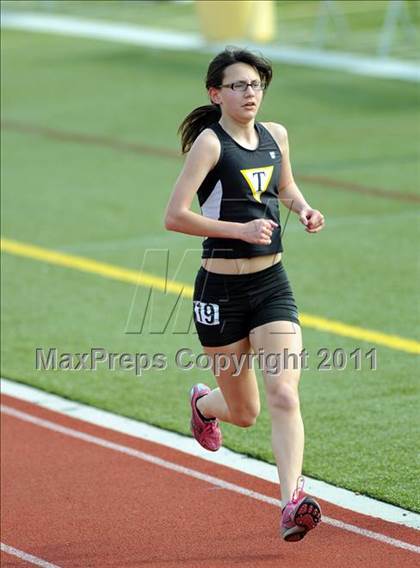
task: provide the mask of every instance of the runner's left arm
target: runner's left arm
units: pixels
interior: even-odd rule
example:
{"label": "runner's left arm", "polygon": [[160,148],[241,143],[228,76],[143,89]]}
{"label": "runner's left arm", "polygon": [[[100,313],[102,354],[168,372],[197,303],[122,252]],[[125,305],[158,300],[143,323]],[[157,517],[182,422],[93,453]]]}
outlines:
{"label": "runner's left arm", "polygon": [[284,126],[271,122],[270,126],[282,153],[282,164],[279,185],[279,199],[283,204],[286,207],[297,214],[301,223],[305,226],[305,230],[310,233],[317,233],[325,226],[324,217],[321,212],[311,207],[306,200],[296,183],[293,175],[290,158],[290,154],[287,130]]}

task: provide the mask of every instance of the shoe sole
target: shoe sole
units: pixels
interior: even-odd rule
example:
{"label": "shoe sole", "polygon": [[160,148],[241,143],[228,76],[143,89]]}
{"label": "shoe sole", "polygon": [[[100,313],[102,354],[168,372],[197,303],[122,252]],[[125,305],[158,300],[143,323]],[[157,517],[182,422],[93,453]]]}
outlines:
{"label": "shoe sole", "polygon": [[215,452],[219,450],[221,446],[220,446],[217,448],[212,448],[205,445],[195,437],[195,435],[193,425],[191,420],[190,425],[190,430],[194,438],[198,444],[199,444],[205,449],[212,452]]}
{"label": "shoe sole", "polygon": [[306,497],[299,506],[296,511],[294,517],[295,526],[287,530],[283,534],[283,540],[290,542],[294,542],[303,539],[306,534],[317,526],[321,520],[321,510],[319,505],[315,500],[310,497]]}

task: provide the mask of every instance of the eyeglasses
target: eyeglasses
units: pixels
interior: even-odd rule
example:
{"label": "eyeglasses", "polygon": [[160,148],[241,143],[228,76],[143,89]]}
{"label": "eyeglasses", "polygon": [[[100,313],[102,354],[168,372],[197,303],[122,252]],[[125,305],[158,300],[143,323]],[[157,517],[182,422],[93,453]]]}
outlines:
{"label": "eyeglasses", "polygon": [[266,89],[266,83],[258,80],[254,80],[250,82],[240,81],[234,82],[230,84],[222,84],[220,87],[230,88],[234,91],[238,91],[245,92],[249,85],[255,91],[262,91]]}

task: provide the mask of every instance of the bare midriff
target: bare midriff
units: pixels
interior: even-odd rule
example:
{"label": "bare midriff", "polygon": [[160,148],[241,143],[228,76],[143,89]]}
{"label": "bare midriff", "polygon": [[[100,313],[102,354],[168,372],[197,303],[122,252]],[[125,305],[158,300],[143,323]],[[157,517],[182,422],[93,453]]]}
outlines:
{"label": "bare midriff", "polygon": [[227,259],[225,258],[214,258],[202,259],[202,265],[207,271],[222,274],[236,275],[254,273],[265,269],[277,263],[281,260],[281,253],[277,253],[269,255],[248,258]]}

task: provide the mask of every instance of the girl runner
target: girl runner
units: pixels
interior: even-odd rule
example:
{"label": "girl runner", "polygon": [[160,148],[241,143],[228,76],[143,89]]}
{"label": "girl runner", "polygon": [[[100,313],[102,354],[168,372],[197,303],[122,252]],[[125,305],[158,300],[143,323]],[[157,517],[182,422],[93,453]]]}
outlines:
{"label": "girl runner", "polygon": [[[211,60],[205,84],[212,104],[194,109],[181,124],[182,149],[187,157],[167,207],[165,225],[168,230],[204,237],[202,263],[195,280],[194,299],[194,321],[200,341],[207,355],[224,363],[213,367],[218,387],[212,390],[202,383],[192,386],[190,397],[192,410],[191,426],[194,437],[206,450],[215,451],[221,447],[222,437],[219,422],[228,422],[243,428],[254,425],[261,409],[256,377],[250,357],[253,353],[263,357],[263,376],[272,424],[272,446],[279,474],[282,505],[280,532],[285,541],[298,541],[321,520],[320,507],[316,500],[303,494],[302,468],[304,444],[304,432],[298,393],[301,363],[302,340],[297,308],[281,257],[283,251],[278,200],[298,216],[307,233],[315,234],[324,227],[324,216],[308,204],[294,180],[290,160],[287,132],[284,126],[274,122],[259,123],[255,120],[265,92],[272,78],[272,67],[266,59],[242,49],[226,49]],[[201,207],[201,215],[190,210],[196,193]]]}

